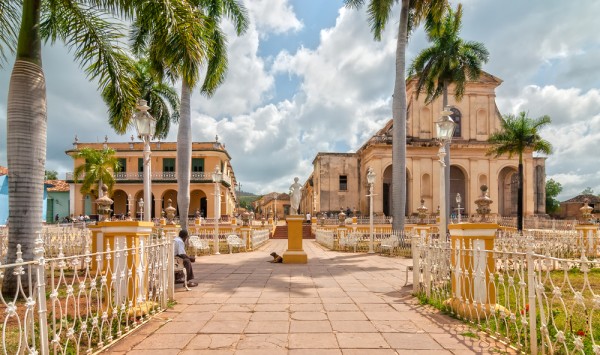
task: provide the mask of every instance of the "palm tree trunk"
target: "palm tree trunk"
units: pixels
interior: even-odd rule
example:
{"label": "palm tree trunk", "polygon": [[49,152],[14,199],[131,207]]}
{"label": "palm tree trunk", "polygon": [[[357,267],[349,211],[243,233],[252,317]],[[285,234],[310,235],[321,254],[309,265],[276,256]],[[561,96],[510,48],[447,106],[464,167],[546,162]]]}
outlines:
{"label": "palm tree trunk", "polygon": [[517,206],[517,229],[520,233],[523,229],[523,183],[524,175],[523,166],[522,153],[519,154],[518,177]]}
{"label": "palm tree trunk", "polygon": [[407,194],[406,183],[406,119],[407,109],[406,88],[405,69],[407,37],[409,0],[402,0],[396,52],[396,73],[392,108],[393,120],[392,173],[392,213],[393,221],[392,226],[394,230],[404,230],[406,198]]}
{"label": "palm tree trunk", "polygon": [[[41,0],[26,0],[23,4],[23,13],[18,42],[17,57],[11,76],[7,104],[7,158],[9,173],[9,229],[7,257],[7,264],[16,262],[17,244],[21,246],[23,261],[33,260],[33,255],[36,232],[41,230],[42,218],[47,129],[46,92],[45,80],[41,64],[41,44],[39,32],[40,4]],[[17,286],[15,275],[6,269],[1,293],[14,297]],[[28,292],[28,284],[23,282],[24,291]]]}
{"label": "palm tree trunk", "polygon": [[190,167],[192,152],[191,113],[190,104],[191,90],[184,79],[182,87],[180,113],[180,117],[178,129],[177,142],[177,169],[178,191],[177,199],[180,221],[181,229],[187,229],[188,225],[188,215],[190,200],[190,183],[191,171]]}

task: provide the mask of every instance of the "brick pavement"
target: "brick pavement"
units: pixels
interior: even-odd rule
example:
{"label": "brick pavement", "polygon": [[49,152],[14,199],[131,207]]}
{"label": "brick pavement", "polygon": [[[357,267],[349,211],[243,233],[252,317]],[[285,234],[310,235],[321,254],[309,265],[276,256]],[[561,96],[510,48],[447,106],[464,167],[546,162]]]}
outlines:
{"label": "brick pavement", "polygon": [[304,240],[304,248],[309,258],[308,265],[268,264],[270,251],[285,252],[288,240],[271,240],[257,251],[198,257],[193,267],[199,286],[187,292],[178,284],[175,306],[159,315],[105,351],[111,354],[155,354],[159,355],[182,354],[296,355],[363,354],[383,355],[392,354],[464,354],[517,353],[481,334],[474,334],[472,329],[459,321],[443,315],[430,307],[420,305],[417,299],[411,296],[412,286],[406,284],[406,268],[413,260],[373,255],[335,252],[325,249],[312,240]]}

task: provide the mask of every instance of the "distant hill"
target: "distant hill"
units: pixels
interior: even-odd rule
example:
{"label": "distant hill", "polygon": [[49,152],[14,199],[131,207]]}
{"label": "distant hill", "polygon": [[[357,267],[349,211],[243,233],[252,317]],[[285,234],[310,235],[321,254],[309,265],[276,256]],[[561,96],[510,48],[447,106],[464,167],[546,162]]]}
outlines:
{"label": "distant hill", "polygon": [[254,193],[243,191],[236,191],[237,196],[242,197],[259,197],[259,196],[254,194]]}

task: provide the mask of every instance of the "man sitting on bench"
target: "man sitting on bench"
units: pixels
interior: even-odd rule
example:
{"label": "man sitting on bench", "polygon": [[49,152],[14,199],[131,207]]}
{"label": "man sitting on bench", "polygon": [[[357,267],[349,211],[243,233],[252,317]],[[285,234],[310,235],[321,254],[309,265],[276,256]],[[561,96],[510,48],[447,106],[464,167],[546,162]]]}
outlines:
{"label": "man sitting on bench", "polygon": [[196,282],[191,281],[194,277],[191,263],[195,261],[195,258],[187,256],[185,249],[185,243],[189,236],[187,230],[182,229],[177,237],[174,238],[174,255],[181,258],[183,260],[183,264],[186,270],[186,274],[187,284],[188,287],[194,287],[198,285]]}

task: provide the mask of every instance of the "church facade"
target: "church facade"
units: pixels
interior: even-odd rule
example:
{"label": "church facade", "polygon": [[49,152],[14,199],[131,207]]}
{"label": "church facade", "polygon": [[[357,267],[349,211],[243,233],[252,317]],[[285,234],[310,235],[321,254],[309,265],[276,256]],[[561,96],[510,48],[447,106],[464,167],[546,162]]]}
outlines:
{"label": "church facade", "polygon": [[[449,103],[452,113],[451,117],[458,124],[450,146],[450,187],[446,189],[450,192],[451,213],[457,211],[456,194],[461,194],[461,212],[467,215],[475,213],[475,200],[481,195],[480,186],[484,184],[489,187],[489,196],[493,200],[492,213],[502,216],[517,216],[518,156],[494,158],[485,154],[491,146],[487,141],[490,134],[500,129],[500,115],[495,100],[495,90],[502,82],[499,78],[483,72],[478,80],[468,82],[462,100],[457,102],[452,95],[453,87],[449,89]],[[373,205],[375,215],[392,215],[392,120],[368,140],[354,153],[319,152],[313,160],[313,170],[303,187],[301,210],[316,213],[355,210],[364,215],[369,213],[367,170],[371,166],[376,174]],[[439,147],[435,135],[435,122],[439,120],[443,109],[441,97],[428,104],[424,102],[426,94],[416,95],[416,79],[407,81],[407,156],[406,160],[407,190],[406,215],[416,214],[422,200],[431,213],[437,211],[440,204],[440,184],[441,168],[437,155]],[[533,156],[533,152],[529,151],[524,154],[524,215],[545,214],[545,158]]]}

